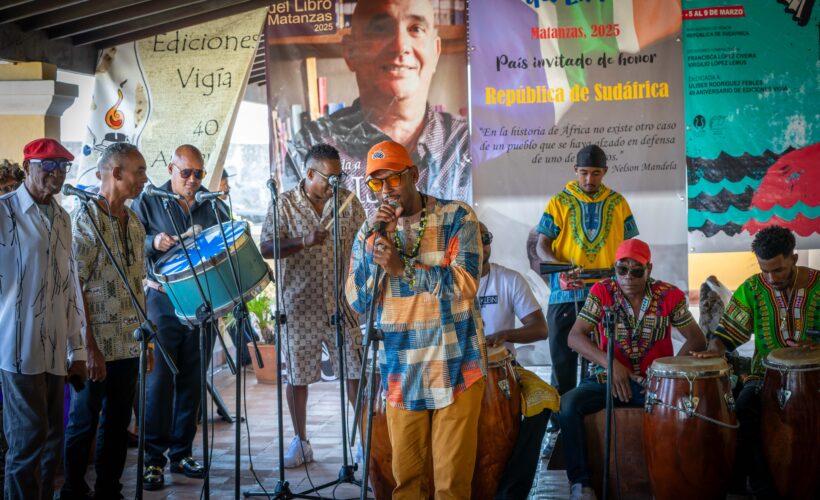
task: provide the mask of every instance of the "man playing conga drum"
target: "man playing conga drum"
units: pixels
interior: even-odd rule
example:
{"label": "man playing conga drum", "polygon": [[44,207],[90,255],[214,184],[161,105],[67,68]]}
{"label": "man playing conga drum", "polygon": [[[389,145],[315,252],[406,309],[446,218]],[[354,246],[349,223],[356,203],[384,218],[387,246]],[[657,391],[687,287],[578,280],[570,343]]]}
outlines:
{"label": "man playing conga drum", "polygon": [[739,423],[737,461],[736,471],[744,482],[747,474],[752,495],[764,497],[773,496],[774,490],[760,441],[761,388],[765,371],[763,360],[772,350],[788,347],[817,345],[817,339],[811,340],[807,332],[820,330],[820,274],[817,270],[796,265],[798,257],[794,252],[796,242],[791,230],[778,226],[770,226],[757,233],[752,244],[761,272],[750,277],[736,290],[705,352],[694,353],[699,357],[722,356],[727,350],[732,351],[754,337],[755,347],[751,373],[736,400],[736,410]]}
{"label": "man playing conga drum", "polygon": [[418,170],[403,146],[389,140],[372,146],[367,156],[367,184],[382,204],[358,233],[354,244],[346,291],[348,301],[359,314],[365,314],[377,266],[384,270],[385,277],[376,295],[379,302],[375,323],[384,334],[384,348],[380,366],[383,386],[387,393],[386,417],[392,450],[392,469],[397,485],[393,493],[395,499],[428,498],[427,458],[432,454],[436,498],[469,498],[476,454],[478,415],[484,391],[483,333],[476,298],[482,262],[479,225],[474,211],[463,202],[441,200],[417,191]]}
{"label": "man playing conga drum", "polygon": [[[650,278],[652,267],[650,249],[646,243],[637,239],[628,239],[619,245],[615,254],[616,279],[605,279],[593,285],[578,318],[572,328],[568,340],[570,348],[597,365],[596,375],[582,380],[578,387],[561,396],[560,421],[568,478],[571,483],[571,499],[596,498],[591,486],[591,472],[587,461],[584,427],[584,417],[606,407],[606,377],[612,375],[612,394],[616,404],[639,406],[644,405],[643,382],[647,370],[655,359],[673,355],[671,330],[673,326],[687,339],[678,354],[685,354],[701,349],[705,344],[704,336],[689,310],[685,296],[681,290],[671,284]],[[616,313],[616,340],[613,366],[607,370],[607,345],[609,332],[604,329],[604,307],[611,307]],[[589,338],[594,331],[595,343]]]}

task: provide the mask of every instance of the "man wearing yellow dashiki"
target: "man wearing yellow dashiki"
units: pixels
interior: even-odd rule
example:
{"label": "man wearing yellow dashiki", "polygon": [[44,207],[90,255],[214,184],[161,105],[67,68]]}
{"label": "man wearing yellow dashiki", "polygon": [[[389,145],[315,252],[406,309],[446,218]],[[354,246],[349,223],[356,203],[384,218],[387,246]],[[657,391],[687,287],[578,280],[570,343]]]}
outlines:
{"label": "man wearing yellow dashiki", "polygon": [[[614,265],[616,248],[623,240],[636,237],[639,233],[630,208],[623,196],[604,185],[602,181],[607,172],[607,158],[605,152],[597,145],[588,145],[578,151],[574,168],[577,180],[569,182],[561,192],[551,198],[537,228],[539,235],[537,250],[539,258],[546,262],[570,262],[585,269],[609,268]],[[562,395],[577,386],[577,354],[568,347],[567,340],[569,332],[576,319],[577,303],[583,304],[594,280],[580,281],[574,273],[550,274],[550,291],[547,318],[552,369],[551,383]],[[556,430],[557,420],[554,416],[549,430]]]}
{"label": "man wearing yellow dashiki", "polygon": [[735,291],[705,352],[693,353],[698,357],[722,356],[726,350],[734,350],[754,337],[755,347],[750,378],[745,383],[736,400],[736,410],[739,423],[736,474],[743,485],[747,474],[752,495],[764,498],[776,496],[760,438],[761,391],[765,369],[763,361],[772,350],[780,348],[817,345],[818,339],[808,334],[820,330],[820,271],[796,265],[798,256],[794,253],[795,237],[789,229],[778,226],[770,226],[758,232],[752,243],[752,249],[757,259],[761,272],[750,277]]}

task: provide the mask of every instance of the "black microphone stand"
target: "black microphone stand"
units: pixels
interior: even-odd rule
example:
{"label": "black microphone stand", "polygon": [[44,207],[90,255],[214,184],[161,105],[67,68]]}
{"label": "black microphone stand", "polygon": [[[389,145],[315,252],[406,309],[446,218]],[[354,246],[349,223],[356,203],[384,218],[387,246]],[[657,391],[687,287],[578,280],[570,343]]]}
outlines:
{"label": "black microphone stand", "polygon": [[145,310],[137,299],[124,271],[114,256],[96,224],[88,206],[89,203],[94,203],[93,199],[80,200],[80,204],[88,217],[93,231],[104,251],[128,292],[131,302],[142,324],[134,332],[134,339],[140,342],[139,374],[138,378],[139,382],[138,449],[136,476],[136,492],[135,497],[139,500],[143,499],[143,483],[142,478],[144,463],[145,402],[146,390],[146,379],[147,345],[152,341],[168,366],[170,372],[174,375],[178,375],[178,369],[159,339],[156,327],[147,317]]}
{"label": "black microphone stand", "polygon": [[613,416],[614,403],[612,393],[612,380],[614,356],[614,345],[616,341],[617,316],[615,311],[610,307],[604,307],[604,329],[607,340],[607,370],[606,395],[606,409],[604,461],[603,482],[603,500],[608,498],[609,475],[610,463],[611,442],[612,438],[611,433],[611,427]]}
{"label": "black microphone stand", "polygon": [[201,401],[200,405],[202,418],[203,465],[205,469],[203,489],[204,498],[209,498],[210,492],[209,476],[210,472],[209,451],[207,396],[207,371],[209,347],[212,332],[213,320],[213,310],[203,289],[198,275],[171,209],[170,200],[166,197],[162,197],[162,204],[171,223],[190,268],[202,301],[196,312],[196,318],[198,322],[200,358],[201,394]]}
{"label": "black microphone stand", "polygon": [[[237,272],[238,264],[235,260],[236,256],[231,253],[216,199],[212,197],[211,205],[216,217],[224,245],[234,283],[240,300],[233,309],[233,314],[236,321],[237,331],[242,333],[236,336],[241,342],[245,334],[248,315],[247,305],[244,296],[244,289],[241,284],[241,278]],[[240,364],[235,371],[236,377],[236,412],[235,416],[237,424],[235,428],[235,475],[234,480],[235,498],[239,499],[241,479],[240,473],[241,457],[241,427],[242,417],[241,394],[242,368],[244,361],[241,346],[237,345],[237,358]],[[263,366],[255,335],[251,336],[256,356],[260,366]]]}

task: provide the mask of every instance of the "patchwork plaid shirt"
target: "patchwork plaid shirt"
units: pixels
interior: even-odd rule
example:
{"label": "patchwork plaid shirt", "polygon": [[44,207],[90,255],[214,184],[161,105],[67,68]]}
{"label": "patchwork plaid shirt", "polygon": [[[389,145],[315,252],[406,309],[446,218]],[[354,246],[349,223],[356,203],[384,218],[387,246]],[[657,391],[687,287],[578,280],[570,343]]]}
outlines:
{"label": "patchwork plaid shirt", "polygon": [[[387,393],[387,400],[393,407],[411,410],[430,410],[443,408],[453,403],[457,396],[484,376],[486,364],[483,329],[477,297],[482,259],[478,220],[472,209],[463,202],[441,200],[428,196],[426,226],[415,262],[414,283],[403,277],[388,277],[381,283],[376,321],[377,327],[384,332],[384,340],[379,354],[382,383]],[[353,308],[361,314],[365,314],[376,266],[373,262],[373,246],[376,235],[367,236],[368,228],[366,223],[359,231],[354,243],[346,289],[347,298]],[[415,242],[420,226],[420,220],[406,226],[399,226],[397,236],[406,245]]]}

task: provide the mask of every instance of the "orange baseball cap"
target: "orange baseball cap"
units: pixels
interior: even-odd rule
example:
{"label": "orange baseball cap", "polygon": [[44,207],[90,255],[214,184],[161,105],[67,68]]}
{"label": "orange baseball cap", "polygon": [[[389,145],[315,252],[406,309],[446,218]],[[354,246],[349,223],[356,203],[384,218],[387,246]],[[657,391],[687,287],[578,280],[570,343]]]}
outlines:
{"label": "orange baseball cap", "polygon": [[632,239],[624,240],[619,246],[616,251],[615,260],[617,261],[628,258],[634,260],[640,264],[645,265],[651,260],[651,252],[649,246],[641,240],[634,238]]}
{"label": "orange baseball cap", "polygon": [[384,141],[375,145],[367,152],[366,175],[369,176],[376,171],[383,170],[402,171],[414,164],[404,146],[394,141]]}

